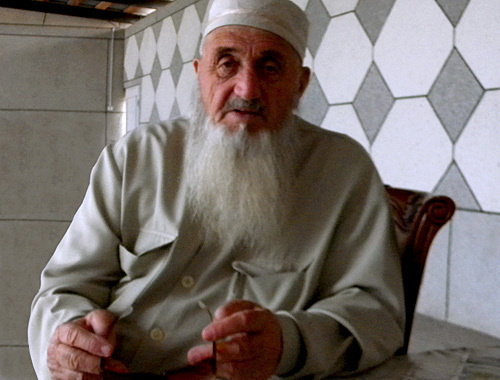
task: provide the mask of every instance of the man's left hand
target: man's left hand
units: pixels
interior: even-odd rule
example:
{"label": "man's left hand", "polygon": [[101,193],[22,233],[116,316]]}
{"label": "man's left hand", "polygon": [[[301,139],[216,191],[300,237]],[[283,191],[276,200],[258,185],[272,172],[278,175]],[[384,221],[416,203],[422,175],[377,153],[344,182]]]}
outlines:
{"label": "man's left hand", "polygon": [[[274,374],[280,360],[282,351],[282,332],[276,316],[269,310],[263,308],[259,305],[249,301],[241,300],[234,300],[223,306],[216,311],[214,321],[203,330],[202,335],[203,339],[210,342],[217,341],[217,376],[233,380],[267,380]],[[212,357],[212,345],[196,346],[188,352],[188,361],[193,365]]]}

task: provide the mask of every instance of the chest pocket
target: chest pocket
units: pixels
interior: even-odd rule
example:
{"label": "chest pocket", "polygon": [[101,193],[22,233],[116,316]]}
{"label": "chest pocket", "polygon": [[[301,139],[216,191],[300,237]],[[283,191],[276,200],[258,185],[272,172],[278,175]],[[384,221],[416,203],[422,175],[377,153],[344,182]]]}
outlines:
{"label": "chest pocket", "polygon": [[122,245],[119,246],[119,257],[122,270],[126,275],[125,280],[132,280],[149,276],[155,269],[166,257],[170,252],[170,248],[177,237],[175,234],[151,232],[152,231],[141,230],[132,248],[128,248]]}
{"label": "chest pocket", "polygon": [[305,282],[307,267],[293,271],[288,270],[282,271],[278,268],[272,268],[241,261],[233,261],[232,266],[235,271],[231,285],[231,296],[235,299],[243,299],[255,302],[263,306],[272,310],[292,310],[301,306],[304,301],[305,291]]}

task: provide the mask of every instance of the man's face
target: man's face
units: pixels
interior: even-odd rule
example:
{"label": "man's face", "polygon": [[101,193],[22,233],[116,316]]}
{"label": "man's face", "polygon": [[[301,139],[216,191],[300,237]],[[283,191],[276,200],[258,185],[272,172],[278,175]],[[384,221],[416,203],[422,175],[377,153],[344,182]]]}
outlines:
{"label": "man's face", "polygon": [[280,37],[269,32],[255,28],[243,26],[227,26],[215,30],[208,35],[204,44],[202,58],[193,62],[198,76],[201,98],[207,113],[214,124],[222,126],[233,132],[245,127],[249,135],[280,128],[296,106],[307,85],[309,78],[309,70],[302,67],[299,56],[289,44]]}

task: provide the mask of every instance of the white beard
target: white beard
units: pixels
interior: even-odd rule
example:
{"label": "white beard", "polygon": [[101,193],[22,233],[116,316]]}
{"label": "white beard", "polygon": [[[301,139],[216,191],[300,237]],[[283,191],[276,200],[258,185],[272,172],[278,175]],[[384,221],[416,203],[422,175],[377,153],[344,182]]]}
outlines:
{"label": "white beard", "polygon": [[297,146],[297,131],[291,114],[287,122],[277,131],[270,132],[266,131],[249,136],[244,125],[236,132],[230,132],[223,126],[214,125],[206,114],[198,95],[196,93],[196,113],[192,118],[192,124],[187,136],[186,161],[186,178],[188,190],[188,201],[197,219],[204,230],[206,240],[210,243],[232,247],[238,246],[246,248],[255,256],[263,255],[270,261],[281,261],[284,253],[283,236],[290,215],[294,181],[294,168]]}

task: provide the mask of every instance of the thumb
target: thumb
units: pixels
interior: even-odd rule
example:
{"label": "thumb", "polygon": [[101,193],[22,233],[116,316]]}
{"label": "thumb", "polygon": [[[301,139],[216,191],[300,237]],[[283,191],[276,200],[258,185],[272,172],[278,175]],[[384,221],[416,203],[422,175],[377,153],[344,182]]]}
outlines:
{"label": "thumb", "polygon": [[99,309],[91,312],[85,317],[85,321],[89,329],[95,333],[95,334],[106,338],[110,337],[112,330],[117,318],[114,314],[108,311],[103,309]]}

